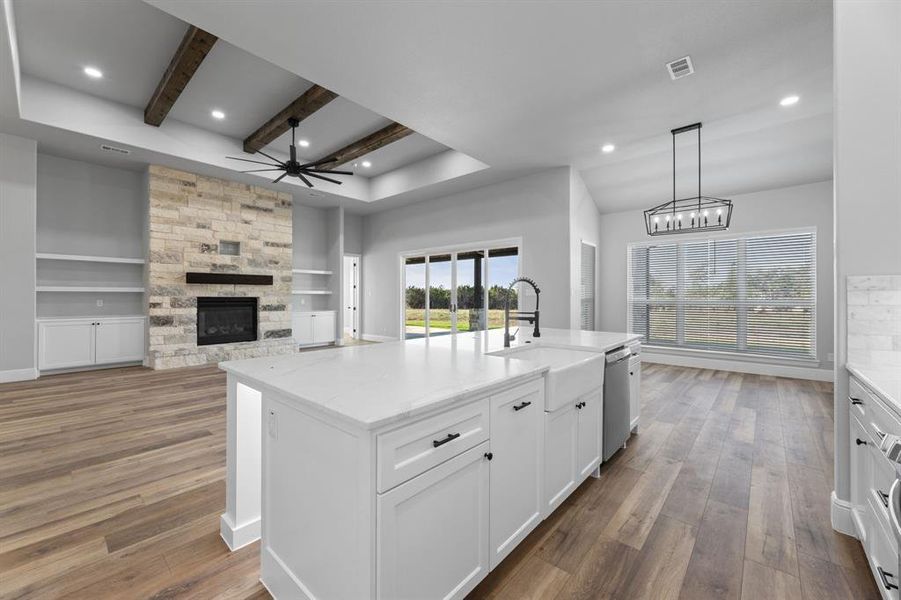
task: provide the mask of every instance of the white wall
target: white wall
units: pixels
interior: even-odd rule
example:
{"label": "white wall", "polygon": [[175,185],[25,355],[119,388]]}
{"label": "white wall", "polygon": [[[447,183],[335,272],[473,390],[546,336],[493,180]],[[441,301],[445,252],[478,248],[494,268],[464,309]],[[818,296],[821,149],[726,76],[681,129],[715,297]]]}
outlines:
{"label": "white wall", "polygon": [[[842,500],[849,499],[849,442],[848,377],[844,367],[847,352],[846,337],[846,277],[850,275],[901,274],[901,114],[901,3],[895,1],[861,2],[854,0],[836,0],[835,5],[835,41],[834,54],[835,76],[834,114],[835,134],[835,242],[836,246],[835,383],[834,394],[835,446],[835,495]],[[833,524],[842,527],[834,518]]]}
{"label": "white wall", "polygon": [[[605,330],[600,324],[600,299],[599,288],[604,287],[601,283],[599,252],[602,235],[601,226],[601,216],[595,203],[581,177],[575,169],[571,169],[570,178],[570,329],[580,329],[581,289],[581,243],[584,242],[595,245],[598,250],[596,254],[595,271],[596,294],[595,299],[595,330]],[[614,331],[625,331],[624,325]]]}
{"label": "white wall", "polygon": [[37,166],[36,141],[0,133],[0,258],[0,358],[0,382],[36,378],[34,321],[35,317],[35,233]]}
{"label": "white wall", "polygon": [[328,269],[328,210],[301,205],[295,201],[292,214],[293,222],[293,268],[314,269]]}
{"label": "white wall", "polygon": [[400,330],[400,269],[399,256],[401,252],[511,238],[522,238],[521,272],[537,281],[542,291],[541,305],[542,325],[549,327],[568,327],[570,322],[569,167],[547,170],[524,177],[453,195],[373,214],[364,219],[363,298],[363,331],[365,335],[398,337]]}
{"label": "white wall", "polygon": [[[832,196],[832,182],[822,182],[741,195],[732,197],[734,210],[730,232],[739,233],[808,227],[817,227],[817,350],[820,368],[832,369],[828,356],[833,350],[833,309]],[[641,210],[601,215],[600,278],[600,330],[624,331],[627,321],[626,284],[627,243],[648,240]]]}
{"label": "white wall", "polygon": [[345,211],[344,218],[344,252],[354,254],[361,254],[363,246],[363,219],[361,215],[357,214],[349,213]]}

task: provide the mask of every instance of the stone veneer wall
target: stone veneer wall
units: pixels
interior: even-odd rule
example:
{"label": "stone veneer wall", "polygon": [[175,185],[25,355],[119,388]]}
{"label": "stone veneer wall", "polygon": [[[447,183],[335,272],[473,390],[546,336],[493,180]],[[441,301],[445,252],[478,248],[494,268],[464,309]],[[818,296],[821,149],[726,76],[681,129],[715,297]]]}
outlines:
{"label": "stone veneer wall", "polygon": [[[225,360],[289,353],[294,351],[291,328],[292,253],[292,195],[261,188],[152,165],[148,173],[149,207],[149,260],[145,275],[148,307],[149,367],[159,369],[197,365]],[[257,341],[204,346],[196,345],[197,320],[196,299],[200,296],[250,296],[259,298],[258,337]],[[185,284],[187,271],[253,274],[272,274],[273,286]],[[219,255],[219,241],[240,242],[240,256]]]}

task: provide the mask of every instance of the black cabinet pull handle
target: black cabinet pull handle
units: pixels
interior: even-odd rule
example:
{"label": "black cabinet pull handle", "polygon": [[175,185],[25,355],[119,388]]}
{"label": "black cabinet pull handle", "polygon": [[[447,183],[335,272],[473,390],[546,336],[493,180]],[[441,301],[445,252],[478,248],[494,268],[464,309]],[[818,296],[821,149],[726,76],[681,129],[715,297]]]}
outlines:
{"label": "black cabinet pull handle", "polygon": [[855,398],[849,396],[849,400],[852,405],[862,405],[863,401],[859,399]]}
{"label": "black cabinet pull handle", "polygon": [[585,402],[581,402],[576,404],[576,408],[580,409],[584,407],[586,404]]}
{"label": "black cabinet pull handle", "polygon": [[448,434],[447,437],[441,440],[433,440],[433,446],[437,448],[438,447],[447,443],[457,438],[462,434],[459,433],[452,434]]}
{"label": "black cabinet pull handle", "polygon": [[885,571],[881,567],[877,567],[877,570],[882,581],[884,587],[888,590],[894,589],[898,589],[898,586],[888,581],[888,578],[892,578],[895,576],[893,574]]}
{"label": "black cabinet pull handle", "polygon": [[493,459],[493,453],[489,452],[488,452],[484,454],[485,458],[490,461]]}
{"label": "black cabinet pull handle", "polygon": [[518,411],[530,405],[531,405],[531,401],[523,401],[522,403],[518,405],[514,405],[513,408],[514,411]]}
{"label": "black cabinet pull handle", "polygon": [[858,438],[856,440],[856,444],[859,445],[867,445],[867,442]]}
{"label": "black cabinet pull handle", "polygon": [[880,498],[881,501],[885,507],[886,508],[888,508],[888,494],[880,490],[876,490],[877,493]]}

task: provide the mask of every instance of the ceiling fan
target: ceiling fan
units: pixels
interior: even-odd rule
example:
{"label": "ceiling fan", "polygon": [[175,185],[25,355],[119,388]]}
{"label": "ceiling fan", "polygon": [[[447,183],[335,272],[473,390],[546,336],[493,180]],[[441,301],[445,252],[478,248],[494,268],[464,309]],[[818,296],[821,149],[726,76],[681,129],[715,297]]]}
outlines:
{"label": "ceiling fan", "polygon": [[321,174],[354,175],[349,171],[332,170],[321,167],[337,161],[337,158],[329,158],[307,163],[298,163],[297,158],[295,140],[295,134],[296,128],[299,124],[299,120],[292,117],[287,120],[293,134],[290,146],[290,159],[286,162],[281,161],[259,150],[256,152],[275,162],[271,163],[236,157],[225,157],[230,159],[265,165],[270,168],[246,170],[241,173],[251,173],[273,171],[285,171],[272,182],[277,183],[287,176],[296,177],[300,179],[310,188],[314,187],[309,178],[315,178],[331,182],[340,185],[341,181],[323,175]]}

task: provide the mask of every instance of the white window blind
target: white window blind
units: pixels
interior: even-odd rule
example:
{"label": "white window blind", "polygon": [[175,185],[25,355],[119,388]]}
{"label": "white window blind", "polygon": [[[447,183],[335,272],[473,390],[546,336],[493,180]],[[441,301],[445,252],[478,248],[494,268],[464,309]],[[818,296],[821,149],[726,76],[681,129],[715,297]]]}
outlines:
{"label": "white window blind", "polygon": [[596,250],[595,246],[583,242],[581,245],[581,273],[580,278],[581,282],[580,305],[580,328],[583,330],[593,331],[595,328],[595,270]]}
{"label": "white window blind", "polygon": [[641,335],[647,345],[736,352],[764,356],[816,359],[816,239],[814,230],[716,239],[631,244],[628,253],[628,329]]}

